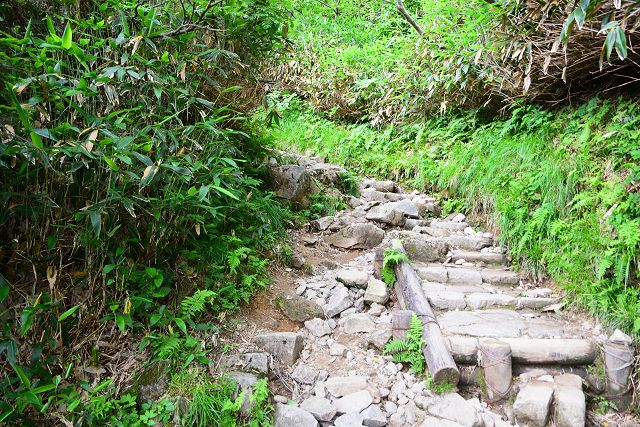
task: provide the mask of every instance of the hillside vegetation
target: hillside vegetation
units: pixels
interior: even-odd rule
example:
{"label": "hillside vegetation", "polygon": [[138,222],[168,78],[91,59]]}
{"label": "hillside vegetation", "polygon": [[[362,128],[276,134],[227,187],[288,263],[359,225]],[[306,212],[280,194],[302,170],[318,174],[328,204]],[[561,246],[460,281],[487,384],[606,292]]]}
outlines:
{"label": "hillside vegetation", "polygon": [[449,198],[448,209],[478,212],[502,231],[500,236],[522,268],[528,269],[536,280],[549,276],[568,291],[568,302],[586,308],[606,322],[640,335],[640,312],[638,270],[640,243],[640,128],[638,103],[620,98],[620,87],[631,91],[639,73],[632,44],[636,38],[637,5],[630,2],[526,2],[504,1],[436,2],[405,1],[404,6],[423,33],[421,37],[390,2],[319,2],[298,0],[287,61],[273,66],[270,74],[280,81],[271,94],[269,107],[260,114],[279,123],[269,134],[284,146],[322,155],[364,174],[392,177],[418,188],[439,191]]}
{"label": "hillside vegetation", "polygon": [[[185,425],[201,425],[214,415],[235,425],[241,402],[234,401],[234,385],[199,378],[197,366],[206,366],[210,353],[220,351],[208,337],[218,332],[213,314],[234,309],[267,284],[266,257],[281,239],[290,213],[262,188],[261,162],[264,148],[237,107],[247,105],[257,64],[281,44],[282,3],[268,0],[225,2],[199,0],[150,2],[130,0],[66,2],[44,0],[3,2],[0,41],[1,74],[0,163],[0,315],[3,323],[0,338],[0,422],[14,422],[19,425],[72,424],[148,425],[173,417],[173,403],[162,400],[136,406],[136,388],[129,388],[140,366],[139,357],[165,361],[179,371],[194,368],[191,382],[179,375],[175,386],[190,403],[183,412]],[[256,398],[265,402],[266,388]]]}

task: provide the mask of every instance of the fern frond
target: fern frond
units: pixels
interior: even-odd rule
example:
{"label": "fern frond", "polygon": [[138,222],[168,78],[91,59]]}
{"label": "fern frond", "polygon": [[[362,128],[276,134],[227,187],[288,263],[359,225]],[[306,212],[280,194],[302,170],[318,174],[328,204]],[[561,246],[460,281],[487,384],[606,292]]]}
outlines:
{"label": "fern frond", "polygon": [[393,286],[397,280],[395,275],[394,266],[404,261],[408,262],[410,261],[406,253],[397,250],[392,248],[387,248],[384,253],[383,263],[381,271],[381,277],[384,282],[389,286]]}
{"label": "fern frond", "polygon": [[201,289],[203,290],[198,290],[191,296],[184,298],[181,303],[181,307],[183,315],[183,317],[190,318],[202,312],[207,304],[211,303],[212,299],[216,294],[214,291],[205,289]]}

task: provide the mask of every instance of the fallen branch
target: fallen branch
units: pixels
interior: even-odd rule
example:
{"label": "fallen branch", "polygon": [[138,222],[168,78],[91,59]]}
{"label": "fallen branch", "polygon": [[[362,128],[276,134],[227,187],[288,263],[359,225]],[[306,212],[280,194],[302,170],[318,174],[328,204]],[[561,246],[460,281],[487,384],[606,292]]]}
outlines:
{"label": "fallen branch", "polygon": [[397,0],[396,6],[397,8],[403,16],[411,25],[418,33],[421,36],[423,36],[424,32],[423,30],[411,15],[407,12],[405,8],[402,0]]}

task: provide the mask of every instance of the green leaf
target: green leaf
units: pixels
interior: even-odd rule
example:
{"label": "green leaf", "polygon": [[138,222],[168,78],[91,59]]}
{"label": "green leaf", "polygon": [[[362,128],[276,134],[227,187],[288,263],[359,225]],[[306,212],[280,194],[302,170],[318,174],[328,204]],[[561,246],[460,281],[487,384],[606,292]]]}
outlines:
{"label": "green leaf", "polygon": [[32,312],[33,308],[28,308],[23,311],[23,312],[21,316],[21,335],[24,336],[29,330],[33,322],[33,316]]}
{"label": "green leaf", "polygon": [[605,42],[604,46],[605,48],[607,60],[610,60],[611,54],[613,50],[616,40],[616,34],[615,30],[608,32]]}
{"label": "green leaf", "polygon": [[187,330],[185,322],[180,318],[174,318],[174,321],[178,327],[182,330],[183,333],[187,334]]}
{"label": "green leaf", "polygon": [[117,172],[119,171],[119,167],[117,165],[113,160],[108,157],[104,156],[103,158],[104,160],[107,164],[113,171]]}
{"label": "green leaf", "polygon": [[215,190],[228,196],[232,198],[233,199],[238,201],[239,199],[236,195],[227,190],[223,188],[218,186],[212,185],[211,187],[215,189]]}
{"label": "green leaf", "polygon": [[121,314],[116,314],[115,318],[115,322],[117,326],[123,334],[125,331],[126,326],[125,321],[126,323],[125,315]]}
{"label": "green leaf", "polygon": [[613,32],[616,34],[615,39],[615,48],[617,53],[620,60],[626,59],[628,54],[626,36],[624,31],[621,27],[617,27]]}
{"label": "green leaf", "polygon": [[112,270],[113,270],[118,266],[115,264],[108,264],[103,267],[102,274],[105,275],[109,274]]}
{"label": "green leaf", "polygon": [[2,275],[0,275],[0,303],[2,303],[8,296],[10,289],[9,283],[6,281]]}
{"label": "green leaf", "polygon": [[90,221],[93,229],[96,235],[96,237],[100,237],[101,227],[102,223],[101,218],[101,211],[94,210],[90,210],[89,213]]}
{"label": "green leaf", "polygon": [[59,318],[58,321],[61,322],[74,313],[79,307],[79,305],[76,305],[63,313]]}
{"label": "green leaf", "polygon": [[68,50],[72,47],[73,43],[72,39],[73,33],[69,22],[67,22],[62,38],[62,47],[67,50]]}
{"label": "green leaf", "polygon": [[20,379],[24,386],[28,389],[31,387],[31,383],[29,379],[19,365],[15,364],[11,364],[12,367]]}
{"label": "green leaf", "polygon": [[44,146],[41,136],[36,133],[37,132],[31,131],[30,134],[31,139],[34,145],[39,148],[43,150]]}

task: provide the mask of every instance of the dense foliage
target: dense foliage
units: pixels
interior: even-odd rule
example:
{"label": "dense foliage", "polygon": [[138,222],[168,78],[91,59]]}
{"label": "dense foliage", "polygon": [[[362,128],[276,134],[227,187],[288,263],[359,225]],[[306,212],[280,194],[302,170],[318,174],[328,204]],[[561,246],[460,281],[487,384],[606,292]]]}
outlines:
{"label": "dense foliage", "polygon": [[566,288],[571,301],[629,332],[640,334],[639,252],[640,248],[640,107],[634,102],[593,100],[579,107],[553,112],[530,106],[514,106],[505,119],[486,118],[472,110],[465,114],[436,116],[420,123],[385,127],[381,132],[366,125],[338,125],[314,113],[293,95],[281,95],[273,104],[283,115],[280,127],[271,130],[271,136],[283,146],[327,157],[359,172],[397,179],[421,190],[442,191],[450,200],[444,205],[447,210],[463,210],[486,214],[490,225],[499,226],[502,231],[500,238],[534,278],[542,279],[547,272],[556,283]]}
{"label": "dense foliage", "polygon": [[[66,422],[90,422],[97,397],[110,390],[109,383],[125,386],[137,351],[151,347],[154,357],[180,361],[180,366],[205,361],[211,344],[199,336],[216,330],[212,324],[198,320],[201,313],[232,310],[267,283],[265,251],[279,242],[288,213],[262,188],[260,164],[264,149],[247,128],[242,114],[236,110],[238,85],[253,85],[252,67],[281,43],[283,3],[271,0],[155,2],[130,0],[3,2],[0,42],[0,112],[0,201],[0,314],[3,324],[0,339],[0,421],[33,422],[43,416]],[[129,401],[119,401],[119,407],[129,408]]]}
{"label": "dense foliage", "polygon": [[553,2],[508,0],[404,1],[406,9],[414,18],[425,33],[420,37],[396,10],[395,3],[384,0],[368,1],[335,1],[295,0],[297,13],[289,31],[290,51],[285,60],[273,67],[272,77],[284,88],[301,94],[315,106],[334,113],[337,118],[369,121],[375,125],[453,109],[484,107],[496,111],[516,100],[525,99],[553,105],[574,99],[587,99],[601,91],[613,93],[635,89],[639,72],[636,52],[629,47],[638,43],[638,2],[594,1],[586,0],[578,2],[566,0]]}

